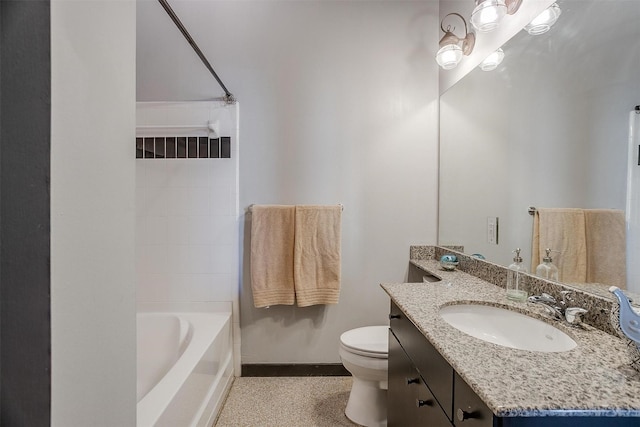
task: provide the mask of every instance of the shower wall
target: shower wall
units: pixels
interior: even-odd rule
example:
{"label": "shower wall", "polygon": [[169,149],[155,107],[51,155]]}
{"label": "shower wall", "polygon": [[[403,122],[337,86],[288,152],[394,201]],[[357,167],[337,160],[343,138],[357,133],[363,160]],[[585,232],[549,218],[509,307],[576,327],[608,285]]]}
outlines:
{"label": "shower wall", "polygon": [[[174,306],[186,303],[206,304],[210,308],[228,309],[233,307],[235,331],[239,331],[238,314],[239,253],[238,196],[238,105],[227,105],[222,102],[151,102],[137,103],[136,162],[136,251],[137,303],[148,308]],[[206,130],[207,123],[212,123],[217,132],[211,133]],[[237,350],[235,354],[239,355],[239,339],[235,339]],[[187,126],[201,126],[200,130]]]}

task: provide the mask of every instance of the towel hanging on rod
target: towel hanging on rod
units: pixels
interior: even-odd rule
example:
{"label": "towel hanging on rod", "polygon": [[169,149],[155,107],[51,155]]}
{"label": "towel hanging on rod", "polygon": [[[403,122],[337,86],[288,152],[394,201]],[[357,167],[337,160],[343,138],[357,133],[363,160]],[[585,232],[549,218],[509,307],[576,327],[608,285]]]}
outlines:
{"label": "towel hanging on rod", "polygon": [[255,308],[273,305],[292,305],[296,302],[298,307],[338,303],[341,284],[341,219],[342,205],[252,205],[253,214],[251,220],[251,284]]}

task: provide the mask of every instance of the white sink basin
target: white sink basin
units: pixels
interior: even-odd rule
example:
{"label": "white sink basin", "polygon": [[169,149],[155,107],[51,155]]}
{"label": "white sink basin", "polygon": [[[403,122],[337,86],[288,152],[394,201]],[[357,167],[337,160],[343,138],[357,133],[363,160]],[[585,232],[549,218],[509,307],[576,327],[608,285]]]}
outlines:
{"label": "white sink basin", "polygon": [[440,309],[440,314],[445,321],[455,328],[476,338],[496,344],[522,350],[545,352],[562,352],[571,350],[577,346],[576,342],[565,333],[545,322],[517,312],[492,306],[473,304],[459,304],[446,306]]}

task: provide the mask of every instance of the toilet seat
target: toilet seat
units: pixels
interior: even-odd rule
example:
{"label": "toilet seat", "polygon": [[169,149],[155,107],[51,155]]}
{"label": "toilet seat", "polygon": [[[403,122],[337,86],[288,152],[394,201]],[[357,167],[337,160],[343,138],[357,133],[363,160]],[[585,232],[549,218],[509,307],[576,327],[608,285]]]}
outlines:
{"label": "toilet seat", "polygon": [[367,357],[378,358],[382,358],[386,359],[388,356],[388,326],[368,326],[350,330],[343,333],[340,337],[341,346],[348,352]]}

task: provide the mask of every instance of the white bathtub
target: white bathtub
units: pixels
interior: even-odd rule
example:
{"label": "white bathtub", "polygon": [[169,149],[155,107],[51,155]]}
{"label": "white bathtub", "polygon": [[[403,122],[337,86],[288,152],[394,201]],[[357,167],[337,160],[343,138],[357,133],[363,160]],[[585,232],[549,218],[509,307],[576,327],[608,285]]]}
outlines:
{"label": "white bathtub", "polygon": [[233,375],[231,325],[231,313],[138,313],[137,322],[137,427],[168,426],[200,427],[211,426],[221,406],[223,399],[232,383]]}

